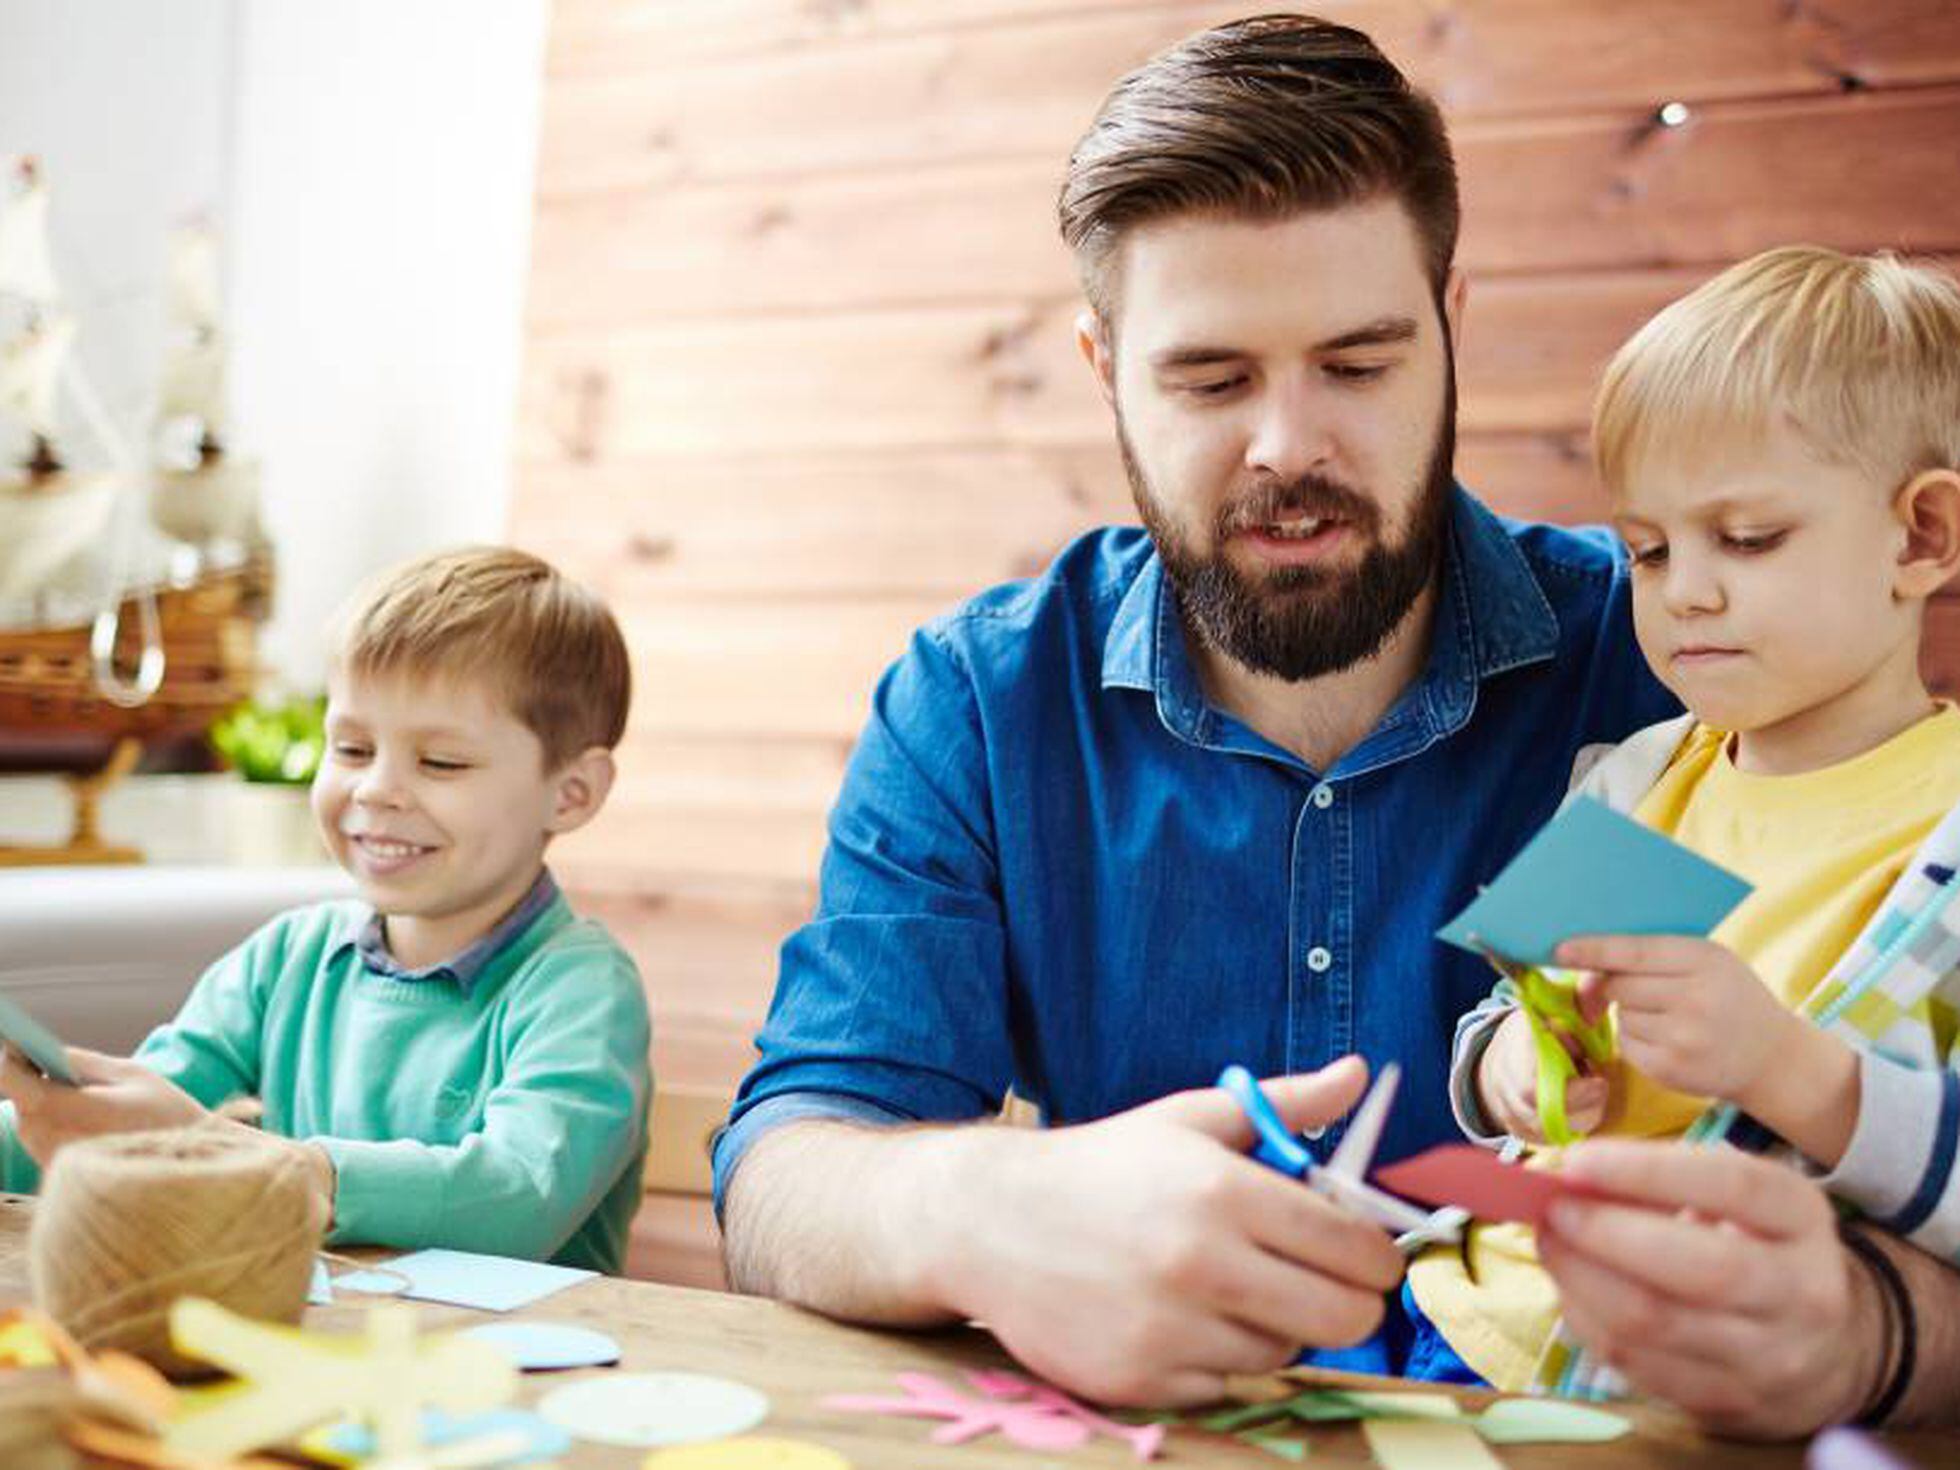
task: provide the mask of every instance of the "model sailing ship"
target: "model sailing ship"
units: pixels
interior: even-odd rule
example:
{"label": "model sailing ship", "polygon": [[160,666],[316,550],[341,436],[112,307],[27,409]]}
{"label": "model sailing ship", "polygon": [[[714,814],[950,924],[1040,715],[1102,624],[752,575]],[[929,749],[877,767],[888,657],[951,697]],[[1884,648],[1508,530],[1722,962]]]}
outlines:
{"label": "model sailing ship", "polygon": [[103,404],[73,350],[77,324],[64,303],[48,244],[48,188],[33,159],[0,158],[0,746],[10,769],[60,770],[78,778],[77,828],[73,840],[57,849],[0,848],[0,862],[125,860],[134,854],[102,845],[94,831],[95,794],[133,764],[145,740],[201,731],[252,691],[256,626],[269,608],[272,560],[259,518],[256,470],[226,453],[225,343],[219,299],[216,240],[207,228],[186,229],[173,241],[168,297],[170,344],[156,403],[117,417]]}

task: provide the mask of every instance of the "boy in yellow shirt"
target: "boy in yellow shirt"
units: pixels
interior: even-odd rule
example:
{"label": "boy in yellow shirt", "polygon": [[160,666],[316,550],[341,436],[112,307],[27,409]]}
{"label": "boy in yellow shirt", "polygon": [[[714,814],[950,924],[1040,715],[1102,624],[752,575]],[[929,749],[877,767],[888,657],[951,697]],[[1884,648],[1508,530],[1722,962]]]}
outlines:
{"label": "boy in yellow shirt", "polygon": [[[1735,266],[1662,312],[1623,347],[1607,372],[1595,410],[1596,453],[1617,529],[1632,558],[1635,631],[1649,663],[1692,714],[1634,736],[1591,764],[1579,787],[1748,879],[1755,891],[1710,938],[1604,936],[1568,942],[1557,958],[1585,975],[1581,1005],[1617,1013],[1618,1059],[1574,1084],[1567,1101],[1576,1128],[1621,1136],[1678,1137],[1713,1101],[1729,1103],[1796,1152],[1836,1196],[1949,1259],[1960,1246],[1960,1193],[1954,1169],[1960,1078],[1953,1067],[1960,956],[1937,949],[1926,997],[1862,1035],[1818,1023],[1846,956],[1918,886],[1951,884],[1960,832],[1960,711],[1930,696],[1918,667],[1926,602],[1960,570],[1960,287],[1938,272],[1891,259],[1788,246]],[[1417,1375],[1517,1389],[1545,1382],[1557,1318],[1556,1291],[1522,1226],[1474,1231],[1475,1280],[1450,1252],[1430,1252],[1410,1269]],[[1459,1025],[1451,1081],[1460,1123],[1479,1142],[1539,1144],[1535,1053],[1526,1020],[1503,989]]]}

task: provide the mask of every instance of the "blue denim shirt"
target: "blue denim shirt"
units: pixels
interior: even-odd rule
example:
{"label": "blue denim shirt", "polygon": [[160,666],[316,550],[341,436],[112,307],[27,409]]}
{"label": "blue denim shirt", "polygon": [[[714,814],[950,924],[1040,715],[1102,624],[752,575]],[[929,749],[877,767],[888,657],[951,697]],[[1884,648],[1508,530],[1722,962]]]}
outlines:
{"label": "blue denim shirt", "polygon": [[[1678,709],[1647,670],[1632,637],[1626,560],[1608,533],[1504,522],[1458,489],[1427,666],[1374,730],[1327,771],[1316,771],[1206,701],[1161,563],[1141,529],[1103,529],[1074,541],[1040,579],[994,589],[923,629],[882,681],[832,815],[816,916],[785,943],[774,1002],[714,1161],[717,1207],[742,1153],[768,1128],[811,1114],[879,1122],[974,1119],[997,1111],[1010,1087],[1054,1125],[1093,1119],[1214,1079],[1235,1060],[1263,1075],[1317,1068],[1351,1051],[1406,1073],[1379,1155],[1384,1163],[1455,1135],[1447,1085],[1454,1021],[1489,991],[1490,970],[1432,936],[1555,810],[1581,745],[1615,740]],[[1323,1158],[1339,1139],[1338,1125],[1314,1141]]]}

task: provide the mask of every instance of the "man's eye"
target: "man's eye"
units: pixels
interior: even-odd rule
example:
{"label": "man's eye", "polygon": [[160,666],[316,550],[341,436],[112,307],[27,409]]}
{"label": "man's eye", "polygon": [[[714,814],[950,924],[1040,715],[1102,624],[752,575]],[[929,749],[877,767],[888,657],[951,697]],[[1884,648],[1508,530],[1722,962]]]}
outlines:
{"label": "man's eye", "polygon": [[1325,369],[1328,375],[1340,381],[1356,383],[1373,381],[1385,375],[1389,369],[1389,364],[1328,363]]}

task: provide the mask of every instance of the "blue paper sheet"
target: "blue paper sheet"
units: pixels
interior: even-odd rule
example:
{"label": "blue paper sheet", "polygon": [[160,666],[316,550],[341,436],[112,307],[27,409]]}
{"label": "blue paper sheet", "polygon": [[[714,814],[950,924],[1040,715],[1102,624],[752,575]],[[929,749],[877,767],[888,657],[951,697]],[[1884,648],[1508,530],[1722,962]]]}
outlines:
{"label": "blue paper sheet", "polygon": [[353,1273],[336,1278],[332,1284],[337,1291],[397,1294],[412,1298],[499,1312],[516,1309],[597,1275],[589,1270],[445,1249],[429,1249],[377,1263],[372,1271]]}
{"label": "blue paper sheet", "polygon": [[1504,959],[1535,965],[1551,964],[1558,943],[1584,935],[1641,934],[1707,935],[1752,891],[1750,884],[1660,834],[1585,796],[1569,803],[1438,937],[1461,948],[1476,950],[1476,939]]}

